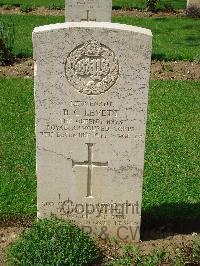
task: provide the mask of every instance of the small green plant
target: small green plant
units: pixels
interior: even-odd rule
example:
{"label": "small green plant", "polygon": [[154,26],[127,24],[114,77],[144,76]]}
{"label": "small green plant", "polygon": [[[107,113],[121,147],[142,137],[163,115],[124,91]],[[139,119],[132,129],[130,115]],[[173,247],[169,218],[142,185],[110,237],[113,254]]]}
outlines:
{"label": "small green plant", "polygon": [[200,53],[198,54],[197,55],[195,59],[194,62],[199,64],[200,62]]}
{"label": "small green plant", "polygon": [[134,259],[135,265],[142,265],[143,261],[142,255],[139,245],[136,245],[134,248]]}
{"label": "small green plant", "polygon": [[164,71],[168,71],[173,72],[174,71],[173,67],[170,63],[168,64],[163,65],[163,69]]}
{"label": "small green plant", "polygon": [[117,266],[118,265],[125,265],[129,266],[133,265],[133,256],[134,250],[133,245],[129,244],[127,244],[126,246],[125,244],[124,250],[124,254],[123,258],[117,260],[115,265]]}
{"label": "small green plant", "polygon": [[54,3],[50,5],[49,4],[49,9],[52,10],[62,10],[63,8],[64,7],[60,4],[56,4]]}
{"label": "small green plant", "polygon": [[113,261],[107,261],[106,266],[120,266],[124,265],[129,266],[152,266],[165,265],[163,264],[168,262],[168,260],[169,260],[165,251],[160,249],[153,249],[151,253],[147,255],[143,255],[139,246],[138,245],[134,246],[134,245],[129,244],[124,247],[124,254],[122,257],[118,258],[117,258]]}
{"label": "small green plant", "polygon": [[148,11],[154,11],[152,12],[156,11],[157,4],[159,3],[159,0],[146,0],[146,6]]}
{"label": "small green plant", "polygon": [[167,262],[167,255],[165,251],[160,249],[157,249],[153,250],[149,256],[145,256],[144,259],[143,263],[142,264],[138,264],[138,266],[152,266],[163,265],[163,263]]}
{"label": "small green plant", "polygon": [[0,17],[0,65],[5,65],[11,63],[13,59],[13,53],[12,53],[14,42],[14,35],[15,37],[14,30],[14,25],[11,19],[10,19],[9,23],[5,23]]}
{"label": "small green plant", "polygon": [[174,10],[173,5],[170,3],[164,3],[163,8],[163,10],[169,12],[173,12]]}
{"label": "small green plant", "polygon": [[184,260],[183,251],[179,248],[177,248],[176,251],[175,258],[174,256],[173,262],[174,266],[184,266],[185,264],[184,265]]}
{"label": "small green plant", "polygon": [[24,13],[28,13],[32,11],[34,9],[30,6],[25,4],[24,5],[20,5],[20,11]]}
{"label": "small green plant", "polygon": [[59,265],[65,266],[70,265],[70,266],[89,265],[95,262],[100,256],[100,252],[95,245],[93,241],[88,234],[84,233],[80,228],[76,227],[69,222],[60,219],[54,218],[46,219],[40,220],[33,225],[33,227],[25,231],[19,239],[11,246],[7,252],[7,259],[8,265],[13,266],[31,266],[46,265],[50,266]]}

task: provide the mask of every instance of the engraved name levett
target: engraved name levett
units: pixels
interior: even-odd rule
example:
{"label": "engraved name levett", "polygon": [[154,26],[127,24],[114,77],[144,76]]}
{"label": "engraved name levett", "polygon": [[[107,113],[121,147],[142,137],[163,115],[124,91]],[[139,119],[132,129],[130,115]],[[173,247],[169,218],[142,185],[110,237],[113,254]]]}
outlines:
{"label": "engraved name levett", "polygon": [[88,95],[99,95],[109,90],[116,82],[118,78],[119,72],[119,67],[118,60],[112,50],[104,45],[96,41],[89,41],[78,46],[74,49],[68,54],[65,66],[65,71],[67,79],[72,86],[79,92]]}

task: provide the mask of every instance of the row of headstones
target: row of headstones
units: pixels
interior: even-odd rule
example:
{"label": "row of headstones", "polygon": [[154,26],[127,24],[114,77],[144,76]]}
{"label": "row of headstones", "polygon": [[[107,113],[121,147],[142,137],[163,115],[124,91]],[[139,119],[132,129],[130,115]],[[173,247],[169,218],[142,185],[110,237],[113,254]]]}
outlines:
{"label": "row of headstones", "polygon": [[[71,22],[76,21],[74,22],[87,21],[111,22],[112,1],[113,0],[66,0],[65,3],[65,17],[67,22]],[[200,0],[187,0],[187,6],[195,6],[200,7]]]}
{"label": "row of headstones", "polygon": [[35,92],[37,164],[38,196],[38,218],[48,217],[53,214],[70,220],[87,231],[103,238],[115,236],[123,240],[139,241],[140,237],[141,209],[146,126],[149,82],[151,58],[152,35],[149,30],[132,26],[110,23],[112,2],[107,0],[95,1],[67,1],[67,17],[69,21],[77,21],[39,27],[34,29],[33,36],[33,42],[35,66]]}

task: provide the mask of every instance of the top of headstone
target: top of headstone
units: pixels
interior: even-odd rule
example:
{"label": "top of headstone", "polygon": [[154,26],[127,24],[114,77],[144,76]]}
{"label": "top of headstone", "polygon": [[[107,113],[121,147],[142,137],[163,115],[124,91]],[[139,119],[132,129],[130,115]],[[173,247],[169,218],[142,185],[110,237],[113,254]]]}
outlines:
{"label": "top of headstone", "polygon": [[148,29],[135,26],[128,25],[124,24],[103,22],[69,22],[65,23],[60,23],[47,25],[41,26],[34,28],[33,33],[43,32],[48,31],[56,30],[56,29],[75,28],[83,28],[81,27],[90,28],[105,28],[115,30],[113,29],[122,30],[132,31],[141,34],[152,36],[152,32]]}
{"label": "top of headstone", "polygon": [[65,0],[65,21],[68,22],[74,22],[89,21],[110,22],[111,22],[112,4],[112,0]]}

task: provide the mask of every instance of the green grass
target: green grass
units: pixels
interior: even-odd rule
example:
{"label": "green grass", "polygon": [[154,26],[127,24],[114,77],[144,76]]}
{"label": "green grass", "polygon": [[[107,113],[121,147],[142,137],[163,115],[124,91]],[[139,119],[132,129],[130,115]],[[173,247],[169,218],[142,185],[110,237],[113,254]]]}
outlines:
{"label": "green grass", "polygon": [[[199,32],[200,24],[200,20],[196,19],[186,18],[146,18],[124,17],[114,17],[112,22],[134,25],[149,28],[152,30],[154,36],[153,41],[153,59],[176,60],[194,60],[200,56],[200,37]],[[32,56],[32,42],[31,38],[33,29],[37,26],[57,23],[64,22],[64,17],[44,16],[36,16],[30,15],[26,16],[12,15],[12,20],[15,26],[16,35],[14,47],[14,51],[15,55],[20,56],[28,57]],[[6,21],[10,20],[9,16],[6,15],[2,17]]]}
{"label": "green grass", "polygon": [[[167,222],[181,219],[182,223],[188,219],[200,219],[200,165],[199,167],[200,126],[199,122],[200,118],[199,101],[200,103],[200,82],[188,81],[152,81],[149,98],[149,108],[145,164],[144,188],[143,195],[143,222],[150,224],[157,220]],[[1,99],[0,103],[1,123],[1,132],[0,136],[1,146],[0,155],[1,153],[0,206],[0,217],[3,218],[18,216],[36,215],[36,193],[35,170],[35,154],[34,119],[33,81],[24,79],[6,79],[0,78]]]}
{"label": "green grass", "polygon": [[[42,6],[49,7],[55,4],[56,6],[64,8],[64,0],[56,0],[58,1],[52,0],[29,0],[27,4],[27,0],[0,0],[0,5],[10,5],[17,6],[24,5],[33,7],[36,6]],[[146,1],[144,0],[113,0],[113,6],[114,8],[131,7],[135,8],[144,9]],[[182,9],[186,7],[186,0],[161,0],[160,5],[159,5],[162,9],[162,7],[167,4],[168,6],[169,4],[175,9]]]}
{"label": "green grass", "polygon": [[200,126],[199,122],[200,118],[200,108],[199,104],[200,98],[200,82],[188,81],[154,81],[151,85],[147,133],[147,141],[145,163],[145,170],[143,198],[144,215],[149,218],[144,222],[151,223],[151,219],[163,223],[179,221],[177,225],[180,229],[185,224],[193,224],[196,219],[200,225],[200,166],[199,162],[200,150]]}
{"label": "green grass", "polygon": [[31,57],[32,55],[32,32],[34,28],[38,26],[57,23],[64,22],[64,17],[44,16],[23,16],[15,15],[9,16],[5,15],[7,16],[3,16],[3,21],[7,22],[11,19],[13,22],[15,26],[15,33],[14,54],[19,57]]}
{"label": "green grass", "polygon": [[17,6],[17,7],[21,5],[25,5],[33,7],[38,7],[42,6],[46,7],[53,6],[51,5],[56,4],[58,6],[62,6],[64,9],[64,2],[66,1],[62,0],[55,0],[57,1],[51,0],[33,0],[29,1],[25,0],[0,0],[0,5],[8,5]]}
{"label": "green grass", "polygon": [[34,129],[34,114],[33,87],[33,81],[22,79],[14,79],[10,80],[4,79],[0,79],[0,115],[1,113],[0,125],[1,129],[0,134],[0,162],[1,160],[0,169],[0,217],[30,215],[36,212],[36,191],[35,168],[35,152]]}
{"label": "green grass", "polygon": [[162,8],[161,9],[165,7],[165,6],[169,6],[170,8],[170,6],[174,9],[185,9],[187,5],[187,1],[183,0],[160,0],[160,2],[158,6],[158,8]]}
{"label": "green grass", "polygon": [[200,36],[199,32],[200,24],[200,20],[196,19],[180,18],[171,17],[165,18],[146,18],[124,17],[114,17],[113,22],[133,25],[151,29],[153,34],[153,51],[152,58],[160,60],[194,60],[200,56]]}

